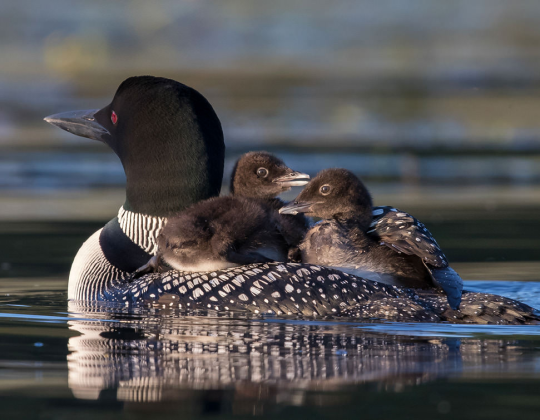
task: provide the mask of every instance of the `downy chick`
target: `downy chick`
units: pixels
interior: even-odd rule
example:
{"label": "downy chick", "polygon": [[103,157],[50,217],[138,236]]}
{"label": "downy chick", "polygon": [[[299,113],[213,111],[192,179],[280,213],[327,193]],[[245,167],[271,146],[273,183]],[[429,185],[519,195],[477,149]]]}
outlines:
{"label": "downy chick", "polygon": [[305,185],[309,176],[295,172],[289,168],[280,160],[267,152],[251,152],[241,157],[236,165],[231,178],[232,196],[213,198],[200,202],[171,218],[157,239],[158,249],[157,255],[134,273],[134,277],[152,271],[159,271],[160,262],[164,262],[173,268],[182,271],[194,272],[218,270],[246,264],[274,261],[287,261],[289,250],[297,246],[307,227],[305,219],[296,217],[281,216],[278,211],[283,203],[274,197],[296,185]]}
{"label": "downy chick", "polygon": [[319,173],[305,188],[294,201],[280,210],[280,214],[290,214],[303,213],[323,220],[311,228],[300,245],[302,262],[336,268],[355,275],[385,283],[413,288],[423,288],[436,287],[443,289],[447,296],[450,306],[454,309],[459,308],[463,285],[462,281],[458,274],[448,266],[448,261],[435,240],[423,224],[410,215],[392,207],[373,207],[371,197],[366,187],[354,174],[344,169],[328,169]]}
{"label": "downy chick", "polygon": [[301,186],[306,185],[310,177],[306,174],[293,171],[283,161],[272,154],[264,152],[250,152],[241,156],[236,163],[231,176],[230,191],[232,195],[250,198],[269,206],[275,211],[274,216],[278,223],[278,227],[287,242],[289,247],[288,256],[289,261],[300,261],[298,246],[308,230],[309,224],[304,214],[291,215],[280,214],[278,210],[286,204],[276,196],[290,190],[292,186]]}

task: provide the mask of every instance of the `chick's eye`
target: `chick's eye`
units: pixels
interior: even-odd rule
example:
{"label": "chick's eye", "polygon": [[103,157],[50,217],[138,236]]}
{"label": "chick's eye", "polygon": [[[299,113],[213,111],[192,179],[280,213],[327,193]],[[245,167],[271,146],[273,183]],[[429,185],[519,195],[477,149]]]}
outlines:
{"label": "chick's eye", "polygon": [[324,185],[320,187],[320,193],[323,195],[328,195],[330,193],[330,189],[331,190],[329,185]]}
{"label": "chick's eye", "polygon": [[263,178],[267,176],[268,174],[268,170],[265,168],[262,167],[257,170],[257,176],[259,177],[263,177]]}
{"label": "chick's eye", "polygon": [[116,125],[118,120],[118,116],[117,115],[114,110],[113,112],[112,110],[111,116],[111,120],[114,125]]}

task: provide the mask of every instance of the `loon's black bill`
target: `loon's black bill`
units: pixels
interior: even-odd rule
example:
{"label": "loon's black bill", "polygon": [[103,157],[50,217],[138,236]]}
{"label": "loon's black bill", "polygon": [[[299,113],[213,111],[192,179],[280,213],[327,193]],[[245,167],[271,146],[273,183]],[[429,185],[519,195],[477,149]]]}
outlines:
{"label": "loon's black bill", "polygon": [[100,110],[98,109],[89,110],[70,111],[52,115],[45,117],[44,120],[49,123],[69,132],[76,135],[100,141],[105,141],[104,136],[110,135],[109,131],[95,120],[94,115]]}
{"label": "loon's black bill", "polygon": [[279,213],[282,214],[290,214],[295,215],[299,213],[307,213],[311,211],[311,207],[317,203],[305,202],[292,202],[279,209]]}
{"label": "loon's black bill", "polygon": [[278,183],[285,187],[300,186],[306,185],[309,181],[310,177],[308,174],[296,172],[292,172],[290,173],[272,180],[273,183]]}

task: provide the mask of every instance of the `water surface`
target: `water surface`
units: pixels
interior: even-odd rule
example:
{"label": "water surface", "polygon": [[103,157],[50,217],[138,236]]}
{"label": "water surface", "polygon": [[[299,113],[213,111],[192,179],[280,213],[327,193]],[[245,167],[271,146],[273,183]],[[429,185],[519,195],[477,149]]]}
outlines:
{"label": "water surface", "polygon": [[[426,324],[368,323],[342,319],[257,318],[241,313],[212,313],[191,317],[157,308],[131,311],[98,307],[80,307],[66,301],[67,278],[63,277],[5,278],[0,284],[0,398],[6,418],[65,418],[74,414],[83,418],[144,418],[158,415],[162,418],[250,415],[291,418],[332,418],[338,408],[343,418],[400,416],[405,409],[419,419],[467,413],[467,418],[504,418],[519,410],[521,418],[536,418],[540,405],[540,328],[536,326],[497,326]],[[465,284],[469,290],[480,291],[490,290],[540,307],[540,282],[472,281]]]}

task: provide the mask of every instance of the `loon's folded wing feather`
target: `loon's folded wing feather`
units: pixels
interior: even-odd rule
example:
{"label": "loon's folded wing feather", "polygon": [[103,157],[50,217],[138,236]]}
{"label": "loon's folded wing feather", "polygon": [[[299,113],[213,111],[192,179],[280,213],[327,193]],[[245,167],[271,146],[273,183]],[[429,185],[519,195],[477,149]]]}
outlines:
{"label": "loon's folded wing feather", "polygon": [[376,237],[384,244],[395,251],[420,257],[424,262],[434,267],[443,268],[448,267],[448,261],[434,238],[424,225],[418,220],[409,214],[394,208],[385,206],[386,207],[375,207],[373,211],[374,217],[373,221],[371,225],[372,229],[368,233]]}
{"label": "loon's folded wing feather", "polygon": [[505,297],[492,294],[463,291],[461,306],[459,311],[448,308],[445,304],[445,299],[440,294],[434,293],[428,289],[416,291],[419,299],[422,303],[424,307],[429,308],[444,320],[451,323],[466,323],[512,325],[529,324],[533,324],[537,325],[540,321],[539,311],[521,302]]}
{"label": "loon's folded wing feather", "polygon": [[444,254],[434,238],[426,227],[418,220],[409,214],[390,207],[376,207],[373,212],[375,216],[369,233],[377,237],[381,242],[390,248],[408,255],[415,255],[421,258],[432,278],[434,283],[446,293],[450,306],[454,309],[459,309],[463,287],[463,282],[459,275],[448,266],[448,262]]}
{"label": "loon's folded wing feather", "polygon": [[429,272],[435,284],[436,284],[446,293],[448,302],[453,310],[460,308],[461,298],[462,300],[463,285],[463,281],[456,271],[449,267],[439,268],[431,267],[424,262],[424,264]]}

